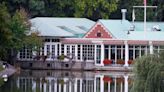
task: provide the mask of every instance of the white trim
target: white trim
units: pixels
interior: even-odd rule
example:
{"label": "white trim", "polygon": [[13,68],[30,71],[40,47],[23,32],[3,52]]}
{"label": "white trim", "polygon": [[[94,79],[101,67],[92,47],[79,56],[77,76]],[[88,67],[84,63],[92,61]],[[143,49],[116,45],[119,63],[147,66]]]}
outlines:
{"label": "white trim", "polygon": [[67,46],[68,45],[64,44],[64,55],[67,55]]}
{"label": "white trim", "polygon": [[80,44],[80,59],[81,63],[83,60],[82,56],[83,58],[82,54],[83,50],[82,51],[83,47],[82,49],[82,44]]}
{"label": "white trim", "polygon": [[149,41],[149,44],[150,48],[149,46],[150,52],[150,54],[153,54],[153,46],[152,41]]}
{"label": "white trim", "polygon": [[116,65],[117,63],[117,45],[113,45],[115,46],[115,61],[114,61]]}
{"label": "white trim", "polygon": [[94,60],[96,66],[97,56],[97,45],[95,43],[94,48],[95,55],[94,53]]}
{"label": "white trim", "polygon": [[59,55],[61,55],[61,43],[59,43]]}
{"label": "white trim", "polygon": [[104,58],[104,44],[101,44],[101,59],[100,63],[103,67],[104,66],[103,62]]}
{"label": "white trim", "polygon": [[[129,66],[128,62],[129,58],[129,46],[127,42],[128,41],[123,42],[125,43],[125,62],[124,66],[127,66],[125,67]],[[133,49],[134,49],[134,48],[133,47]]]}
{"label": "white trim", "polygon": [[78,45],[76,43],[75,48],[75,60],[77,60],[78,52]]}

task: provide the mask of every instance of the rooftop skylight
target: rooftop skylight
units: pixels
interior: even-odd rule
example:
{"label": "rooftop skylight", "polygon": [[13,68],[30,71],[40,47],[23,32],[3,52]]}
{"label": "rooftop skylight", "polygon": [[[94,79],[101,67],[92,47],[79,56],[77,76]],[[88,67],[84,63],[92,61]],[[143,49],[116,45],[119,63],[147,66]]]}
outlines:
{"label": "rooftop skylight", "polygon": [[77,34],[77,32],[76,32],[73,30],[72,30],[69,28],[65,26],[58,26],[59,28],[68,32],[75,34]]}
{"label": "rooftop skylight", "polygon": [[83,26],[77,26],[78,28],[84,30],[84,31],[88,31],[89,29]]}

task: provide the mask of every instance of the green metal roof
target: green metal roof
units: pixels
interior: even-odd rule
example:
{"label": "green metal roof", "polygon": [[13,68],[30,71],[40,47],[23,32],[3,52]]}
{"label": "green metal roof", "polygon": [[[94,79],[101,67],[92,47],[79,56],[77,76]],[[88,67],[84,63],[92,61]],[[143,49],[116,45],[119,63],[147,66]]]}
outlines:
{"label": "green metal roof", "polygon": [[[148,22],[146,23],[147,29],[147,31],[152,31],[153,27],[157,26],[162,30],[160,31],[164,31],[164,22]],[[144,29],[144,23],[142,22],[134,22],[135,28],[136,26],[136,31],[143,31]]]}
{"label": "green metal roof", "polygon": [[[135,22],[134,24],[130,22],[127,20],[102,20],[102,19],[97,22],[99,22],[106,27],[111,34],[117,39],[121,39],[134,40],[164,40],[164,23],[162,22],[147,22],[147,31],[145,32],[144,33],[143,26],[144,28],[143,24],[145,23],[141,22]],[[154,27],[156,26],[162,31],[154,31],[153,28]],[[131,30],[134,26],[134,31],[131,31]]]}
{"label": "green metal roof", "polygon": [[[49,36],[66,37],[81,37],[82,33],[84,35],[95,23],[95,22],[85,18],[64,18],[60,17],[62,18],[46,17],[38,17],[34,18],[30,20],[32,24],[32,29],[35,31],[39,31],[41,36]],[[81,27],[83,28],[78,28]]]}
{"label": "green metal roof", "polygon": [[[31,30],[32,28],[34,31],[38,31],[40,32],[40,36],[48,36],[61,37],[65,37],[82,38],[88,31],[92,31],[90,30],[95,24],[95,22],[85,18],[56,18],[42,17],[38,17],[30,20],[32,24]],[[164,22],[147,22],[147,30],[148,31],[144,32],[143,27],[143,22],[139,22],[131,23],[130,21],[126,20],[113,20],[101,19],[97,21],[97,22],[101,23],[112,35],[114,38],[118,39],[137,40],[164,40]],[[162,30],[161,31],[157,31],[151,30],[155,27],[156,27]],[[133,28],[131,27],[134,27],[134,31],[129,31]]]}

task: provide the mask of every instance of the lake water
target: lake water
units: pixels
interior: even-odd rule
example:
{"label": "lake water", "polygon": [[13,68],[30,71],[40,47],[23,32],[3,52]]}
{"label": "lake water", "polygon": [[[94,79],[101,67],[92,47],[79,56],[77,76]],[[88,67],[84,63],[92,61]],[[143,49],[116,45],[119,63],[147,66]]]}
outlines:
{"label": "lake water", "polygon": [[31,70],[25,70],[18,73],[17,73],[8,79],[8,80],[5,84],[0,87],[0,92],[130,92],[130,88],[132,87],[133,79],[133,75],[132,73],[120,72],[110,72],[102,71],[104,72],[96,71],[93,72],[91,71],[86,72],[82,71],[58,71],[38,70],[29,71]]}

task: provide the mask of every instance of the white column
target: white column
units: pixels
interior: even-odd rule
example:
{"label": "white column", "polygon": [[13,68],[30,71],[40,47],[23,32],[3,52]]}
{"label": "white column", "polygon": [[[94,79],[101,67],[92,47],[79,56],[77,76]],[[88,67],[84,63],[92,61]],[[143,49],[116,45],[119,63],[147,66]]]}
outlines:
{"label": "white column", "polygon": [[126,74],[124,77],[124,92],[128,92],[128,76]]}
{"label": "white column", "polygon": [[64,44],[64,55],[67,55],[67,45]]}
{"label": "white column", "polygon": [[75,80],[74,88],[74,92],[77,92],[77,77]]}
{"label": "white column", "polygon": [[[57,84],[58,86],[57,82],[54,82],[54,92],[57,92]],[[54,80],[57,81],[56,77]]]}
{"label": "white column", "polygon": [[21,78],[19,76],[17,79],[17,87],[20,88],[20,82]]}
{"label": "white column", "polygon": [[75,60],[77,60],[78,52],[78,47],[79,46],[75,45]]}
{"label": "white column", "polygon": [[84,80],[80,79],[80,92],[84,91],[82,89],[82,84],[83,86],[82,81]]}
{"label": "white column", "polygon": [[49,83],[48,81],[49,85],[49,92],[52,92],[51,88],[52,89],[51,79],[52,80],[51,78],[49,81],[48,79]]}
{"label": "white column", "polygon": [[47,44],[44,44],[44,55],[47,55]]}
{"label": "white column", "polygon": [[32,81],[33,86],[32,89],[33,92],[36,92],[36,82]]}
{"label": "white column", "polygon": [[121,92],[123,92],[123,84],[121,80]]}
{"label": "white column", "polygon": [[100,79],[100,92],[104,92],[104,84],[103,77],[105,76],[101,76]]}
{"label": "white column", "polygon": [[72,83],[70,81],[69,84],[69,91],[67,92],[71,92],[72,90],[71,85],[72,87]]}
{"label": "white column", "polygon": [[116,65],[117,63],[117,46],[115,44],[115,61],[114,61]]}
{"label": "white column", "polygon": [[141,49],[142,51],[141,46],[139,46],[139,57],[143,56],[141,54]]}
{"label": "white column", "polygon": [[61,55],[61,43],[59,43],[59,55]]}
{"label": "white column", "polygon": [[[63,92],[66,92],[66,84],[63,84]],[[64,78],[64,80],[63,78],[64,82],[68,81]]]}
{"label": "white column", "polygon": [[95,51],[94,58],[95,64],[96,66],[97,56],[97,45],[96,44],[94,45],[95,47],[94,53]]}
{"label": "white column", "polygon": [[81,43],[80,48],[80,59],[81,63],[83,60],[82,53],[82,48],[83,50],[82,45]]}
{"label": "white column", "polygon": [[55,56],[57,56],[57,46],[59,45],[55,44],[54,43],[55,47]]}
{"label": "white column", "polygon": [[135,46],[133,44],[133,60],[135,60]]}
{"label": "white column", "polygon": [[20,61],[20,50],[17,55],[17,57]]}
{"label": "white column", "polygon": [[108,92],[110,92],[110,80],[108,83]]}
{"label": "white column", "polygon": [[72,57],[72,47],[74,46],[70,45],[69,44],[70,48],[70,52],[69,52],[71,55]]}
{"label": "white column", "polygon": [[153,45],[152,41],[149,41],[150,50],[150,54],[153,54]]}
{"label": "white column", "polygon": [[58,89],[60,90],[57,91],[61,92],[61,84],[57,84],[59,85]]}
{"label": "white column", "polygon": [[104,44],[101,44],[101,65],[104,66],[103,62],[104,58]]}
{"label": "white column", "polygon": [[123,42],[125,43],[125,62],[124,66],[129,66],[128,62],[129,58],[129,49],[127,41]]}
{"label": "white column", "polygon": [[116,76],[114,79],[114,92],[117,92],[117,87]]}
{"label": "white column", "polygon": [[47,84],[45,82],[44,84],[44,92],[46,92],[46,88]]}

